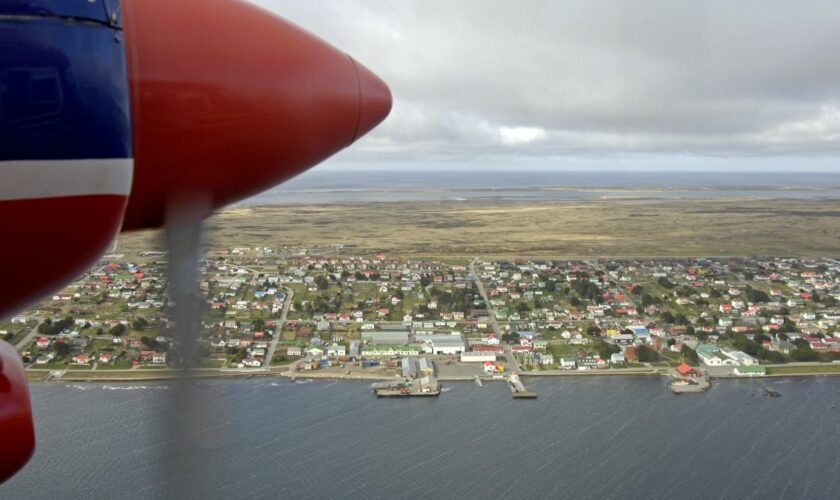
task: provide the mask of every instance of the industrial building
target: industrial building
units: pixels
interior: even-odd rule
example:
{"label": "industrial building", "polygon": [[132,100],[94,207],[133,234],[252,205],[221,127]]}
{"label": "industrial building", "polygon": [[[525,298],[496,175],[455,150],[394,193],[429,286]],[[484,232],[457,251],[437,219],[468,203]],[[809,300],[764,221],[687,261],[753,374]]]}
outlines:
{"label": "industrial building", "polygon": [[460,355],[460,361],[463,362],[487,362],[485,361],[495,362],[496,358],[496,352],[480,352],[462,352]]}
{"label": "industrial building", "polygon": [[466,346],[463,338],[459,335],[434,335],[426,337],[423,349],[427,353],[437,355],[456,355],[466,351]]}
{"label": "industrial building", "polygon": [[737,364],[734,359],[730,358],[720,351],[716,345],[710,344],[699,344],[696,349],[698,356],[705,365],[710,366],[733,366]]}
{"label": "industrial building", "polygon": [[404,357],[401,361],[402,376],[408,378],[417,378],[419,371],[419,364],[417,359],[408,357]]}
{"label": "industrial building", "polygon": [[418,365],[420,373],[426,375],[434,375],[434,366],[431,360],[424,357],[418,358]]}

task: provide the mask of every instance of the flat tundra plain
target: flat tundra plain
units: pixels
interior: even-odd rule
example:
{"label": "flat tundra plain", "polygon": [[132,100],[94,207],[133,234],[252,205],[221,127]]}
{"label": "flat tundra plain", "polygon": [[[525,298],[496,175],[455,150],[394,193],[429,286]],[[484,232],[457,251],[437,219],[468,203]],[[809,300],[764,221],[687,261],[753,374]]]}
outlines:
{"label": "flat tundra plain", "polygon": [[[219,213],[207,221],[207,244],[210,249],[235,247],[314,248],[340,245],[343,253],[380,253],[458,258],[480,255],[487,257],[540,257],[553,258],[715,256],[747,256],[751,255],[840,257],[840,199],[760,199],[716,198],[662,200],[640,199],[605,199],[581,201],[520,202],[498,201],[376,202],[342,204],[236,205]],[[146,231],[121,235],[120,250],[127,252],[161,247],[159,233]]]}

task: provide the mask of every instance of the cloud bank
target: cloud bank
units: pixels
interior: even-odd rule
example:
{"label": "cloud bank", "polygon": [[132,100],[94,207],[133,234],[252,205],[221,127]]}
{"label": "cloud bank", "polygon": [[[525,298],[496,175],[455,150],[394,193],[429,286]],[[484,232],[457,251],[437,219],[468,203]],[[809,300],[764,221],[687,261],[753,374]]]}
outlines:
{"label": "cloud bank", "polygon": [[386,79],[396,97],[392,114],[383,125],[338,158],[334,162],[397,164],[450,161],[464,165],[500,162],[551,163],[557,161],[628,158],[733,158],[804,159],[818,157],[830,164],[840,156],[840,2],[811,0],[793,2],[768,0],[710,1],[529,0],[525,1],[467,0],[250,0],[306,28],[344,50]]}

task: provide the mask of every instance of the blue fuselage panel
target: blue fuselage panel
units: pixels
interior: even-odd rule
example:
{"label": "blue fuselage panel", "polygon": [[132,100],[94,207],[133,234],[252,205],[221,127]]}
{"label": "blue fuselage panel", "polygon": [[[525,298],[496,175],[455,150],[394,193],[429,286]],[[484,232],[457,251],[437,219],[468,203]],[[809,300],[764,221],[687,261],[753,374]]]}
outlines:
{"label": "blue fuselage panel", "polygon": [[[60,5],[57,1],[37,0],[15,0],[0,7],[0,161],[19,160],[131,158],[131,132],[129,92],[126,70],[125,51],[122,31],[106,21],[101,22],[82,17],[58,17],[43,9],[43,15],[16,14],[13,7],[25,8],[27,4]],[[107,11],[101,2],[92,3],[61,0],[65,6],[75,5],[82,10],[90,6],[89,15]]]}
{"label": "blue fuselage panel", "polygon": [[52,17],[82,19],[109,24],[111,15],[120,8],[116,0],[1,0],[0,5],[0,15],[44,17]]}

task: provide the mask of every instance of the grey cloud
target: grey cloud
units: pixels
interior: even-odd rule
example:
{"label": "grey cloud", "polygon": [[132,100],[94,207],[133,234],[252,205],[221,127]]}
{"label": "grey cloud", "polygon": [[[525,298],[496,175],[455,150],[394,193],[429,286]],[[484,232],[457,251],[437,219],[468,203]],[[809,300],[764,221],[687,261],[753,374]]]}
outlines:
{"label": "grey cloud", "polygon": [[705,156],[840,154],[840,3],[833,1],[659,1],[580,0],[574,1],[406,0],[385,2],[372,0],[251,0],[299,24],[350,53],[389,82],[395,97],[394,111],[386,123],[341,157],[355,161],[435,158],[584,156],[635,152]]}

